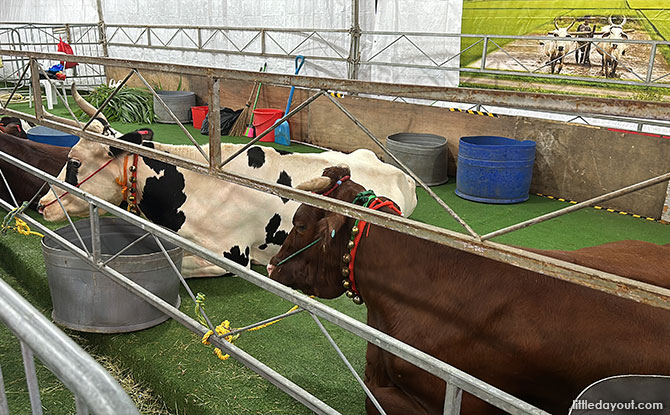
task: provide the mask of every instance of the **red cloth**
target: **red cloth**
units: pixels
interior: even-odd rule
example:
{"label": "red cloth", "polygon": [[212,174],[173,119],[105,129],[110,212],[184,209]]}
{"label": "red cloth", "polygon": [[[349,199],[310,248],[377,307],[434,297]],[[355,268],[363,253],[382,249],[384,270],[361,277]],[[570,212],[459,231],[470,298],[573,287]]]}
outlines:
{"label": "red cloth", "polygon": [[[57,51],[72,55],[74,54],[73,51],[72,47],[61,39],[59,39],[59,43],[57,47]],[[61,61],[61,64],[63,64],[65,69],[73,68],[79,64],[75,62],[67,62]]]}

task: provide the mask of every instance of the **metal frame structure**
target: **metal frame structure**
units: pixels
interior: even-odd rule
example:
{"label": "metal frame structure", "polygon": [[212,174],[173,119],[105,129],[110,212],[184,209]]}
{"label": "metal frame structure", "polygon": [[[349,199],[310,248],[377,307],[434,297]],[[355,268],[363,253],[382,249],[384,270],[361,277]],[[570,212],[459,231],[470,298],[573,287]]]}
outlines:
{"label": "metal frame structure", "polygon": [[[43,52],[55,52],[57,44],[61,38],[72,46],[75,53],[90,56],[101,56],[105,45],[100,39],[100,33],[97,25],[87,24],[6,23],[0,23],[0,48],[7,48],[15,50],[25,50]],[[97,85],[105,82],[104,67],[97,65],[83,65],[67,70],[68,79],[75,79],[78,84],[89,85]],[[16,82],[20,79],[19,73],[27,61],[18,57],[2,61],[8,69],[0,79],[5,84],[2,88],[7,88],[8,84]],[[53,62],[58,62],[63,58],[60,57]]]}
{"label": "metal frame structure", "polygon": [[[145,25],[133,24],[106,24],[102,15],[98,24],[36,24],[0,23],[0,47],[46,52],[52,51],[62,35],[71,43],[77,54],[91,56],[108,56],[109,47],[147,49],[271,58],[291,58],[299,53],[311,60],[347,65],[348,79],[358,79],[361,67],[395,67],[490,75],[505,75],[562,80],[576,80],[596,83],[661,87],[670,87],[670,72],[653,74],[661,47],[670,48],[669,41],[585,38],[579,40],[607,43],[623,43],[649,49],[647,72],[641,75],[622,63],[621,68],[634,75],[635,80],[624,80],[547,74],[538,72],[547,67],[548,63],[528,68],[511,55],[504,43],[518,40],[536,43],[557,39],[549,36],[527,36],[456,34],[433,32],[364,31],[359,28],[357,1],[352,12],[352,27],[345,29],[287,28],[217,26]],[[457,39],[461,42],[467,40],[470,45],[448,56],[432,56],[420,43],[425,39],[438,40]],[[397,45],[405,45],[425,59],[426,63],[406,63],[383,60],[384,53]],[[524,70],[500,70],[487,67],[487,55],[494,50],[501,50]],[[459,62],[461,54],[473,48],[481,49],[482,53],[479,67],[460,67]],[[362,57],[360,48],[361,42],[365,37],[377,39],[381,46]],[[99,67],[89,67],[85,74],[74,74],[79,79],[104,77]],[[308,45],[321,45],[322,54],[306,53],[300,49]],[[289,45],[287,40],[278,39],[278,35],[291,38],[293,44]],[[456,59],[456,64],[448,64]]]}
{"label": "metal frame structure", "polygon": [[[523,77],[586,81],[599,83],[664,87],[670,87],[670,72],[654,75],[654,64],[657,60],[659,46],[670,47],[670,41],[585,38],[579,40],[607,43],[622,43],[647,46],[650,50],[646,74],[638,74],[630,68],[622,67],[633,74],[637,80],[631,81],[591,77],[582,77],[537,73],[542,69],[548,67],[548,62],[535,68],[528,68],[510,55],[501,41],[517,40],[538,42],[557,40],[553,36],[535,36],[481,35],[420,32],[367,31],[346,29],[275,28],[259,27],[197,26],[108,24],[108,46],[116,47],[195,52],[264,57],[285,58],[300,54],[311,60],[345,63],[349,65],[349,79],[357,79],[361,66],[377,66],[410,68],[493,75],[513,75]],[[457,39],[461,41],[469,38],[473,43],[457,53],[438,59],[432,56],[419,45],[417,39]],[[428,64],[383,61],[380,56],[399,42],[410,45],[412,49],[427,60]],[[495,70],[487,67],[487,55],[494,49],[501,50],[522,67],[525,71]],[[479,46],[482,50],[480,68],[446,65],[464,52]],[[390,38],[385,44],[365,57],[361,57],[360,45],[361,37]],[[325,46],[330,53],[321,55],[307,54],[299,49],[312,39]],[[299,35],[300,41],[290,46],[282,45],[273,34]],[[226,40],[227,48],[210,46],[217,36]],[[337,44],[325,37],[329,34],[342,34],[341,44]],[[347,56],[343,52],[348,39],[352,45]],[[232,39],[235,35],[246,39],[238,43]]]}
{"label": "metal frame structure", "polygon": [[[554,213],[484,235],[478,235],[441,200],[442,207],[465,227],[469,235],[465,235],[306,192],[222,170],[223,166],[234,157],[221,161],[219,122],[210,122],[210,153],[198,145],[203,161],[191,160],[85,131],[87,124],[75,129],[45,112],[38,102],[35,117],[9,109],[2,101],[0,112],[42,124],[98,142],[110,145],[234,183],[366,221],[415,236],[553,277],[661,308],[670,309],[670,290],[569,263],[489,241],[493,237],[670,179],[669,173],[581,203]],[[156,70],[169,73],[207,76],[210,87],[210,103],[219,102],[220,82],[230,79],[261,82],[276,85],[291,85],[316,91],[313,95],[279,120],[249,144],[253,143],[318,98],[325,96],[391,157],[380,141],[337,100],[326,93],[331,89],[428,99],[479,101],[528,107],[578,112],[582,108],[589,108],[596,114],[624,116],[634,107],[664,119],[668,118],[668,103],[625,102],[618,100],[568,97],[512,92],[384,84],[380,83],[261,73],[115,59],[74,56],[70,60],[131,69],[119,88],[135,73],[152,90],[141,74],[141,70]],[[41,172],[9,156],[0,153],[1,158],[89,202],[92,224],[97,223],[97,209],[101,208],[142,228],[151,234],[172,242],[233,273],[256,285],[296,304],[313,315],[327,320],[445,380],[447,384],[444,413],[452,414],[459,412],[461,391],[466,391],[511,413],[543,413],[538,410],[442,362],[231,261],[91,195]],[[179,321],[187,328],[202,335],[206,328],[99,261],[95,249],[90,253],[59,237],[29,217],[21,216],[25,220],[61,242],[69,250],[89,261],[103,273]],[[221,338],[215,338],[213,343],[317,413],[336,413],[333,409]],[[53,59],[53,54],[0,50],[1,55],[21,56],[30,61],[33,82],[38,82],[39,59]],[[413,172],[407,171],[423,186],[430,191]],[[2,202],[0,206],[10,210],[11,205]]]}
{"label": "metal frame structure", "polygon": [[[133,402],[114,378],[78,345],[8,285],[4,280],[0,279],[0,320],[19,338],[30,399],[33,414],[42,415],[42,409],[34,360],[35,355],[74,393],[77,415],[88,415],[89,409],[96,414],[139,414]],[[0,415],[9,415],[9,409],[4,387],[4,382],[0,371]]]}

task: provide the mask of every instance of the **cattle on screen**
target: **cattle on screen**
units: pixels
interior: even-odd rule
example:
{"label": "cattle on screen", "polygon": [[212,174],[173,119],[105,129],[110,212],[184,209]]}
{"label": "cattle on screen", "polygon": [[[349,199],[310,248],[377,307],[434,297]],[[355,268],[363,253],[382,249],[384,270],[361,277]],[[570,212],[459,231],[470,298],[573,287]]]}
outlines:
{"label": "cattle on screen", "polygon": [[[616,69],[623,56],[625,55],[628,44],[621,42],[601,42],[596,44],[596,50],[601,56],[601,73],[608,78],[612,78],[616,77]],[[623,27],[627,21],[626,16],[622,17],[621,23],[617,24],[613,23],[612,16],[608,18],[609,25],[604,27],[600,31],[596,32],[602,39],[620,40],[627,39],[630,37],[624,31]]]}
{"label": "cattle on screen", "polygon": [[[354,219],[302,204],[293,218],[293,227],[281,249],[268,266],[270,278],[311,295],[333,299],[344,293],[365,303],[369,325],[446,362],[504,391],[554,414],[567,413],[575,397],[588,385],[605,377],[618,374],[670,374],[670,312],[624,299],[374,225],[354,227]],[[368,342],[365,382],[388,414],[441,414],[445,393],[444,382]],[[532,251],[554,258],[668,288],[670,284],[670,246],[628,240],[572,251]],[[336,180],[350,174],[344,167],[325,169],[323,177],[299,187],[320,193],[333,187]],[[349,202],[360,200],[364,187],[354,182],[357,176],[351,171],[352,179],[344,182],[330,193],[330,197]],[[464,414],[498,413],[502,412],[465,393],[461,407]],[[369,399],[365,404],[369,414],[377,414]],[[381,211],[393,213],[390,205]],[[305,247],[298,255],[290,256]]]}

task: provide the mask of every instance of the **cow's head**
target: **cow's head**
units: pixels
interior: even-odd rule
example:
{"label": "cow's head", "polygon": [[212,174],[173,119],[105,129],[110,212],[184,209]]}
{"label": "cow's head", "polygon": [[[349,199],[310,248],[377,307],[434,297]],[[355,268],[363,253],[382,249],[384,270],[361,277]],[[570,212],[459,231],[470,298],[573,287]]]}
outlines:
{"label": "cow's head", "polygon": [[557,50],[560,52],[568,51],[570,47],[568,42],[570,42],[572,37],[569,30],[575,24],[576,20],[575,17],[571,18],[571,22],[568,26],[564,27],[560,27],[558,23],[560,18],[556,17],[553,22],[555,27],[555,30],[548,32],[548,36],[553,36],[556,38],[561,38],[549,42],[550,51]]}
{"label": "cow's head", "polygon": [[[609,16],[608,19],[609,25],[602,28],[597,34],[601,35],[602,38],[611,39],[629,39],[628,34],[624,32],[623,26],[624,26],[627,20],[625,16],[621,16],[620,23],[614,23],[613,16]],[[604,49],[606,53],[611,53],[611,50],[619,50],[623,56],[624,55],[627,44],[623,43],[607,42],[609,43],[603,43],[600,47]],[[632,30],[627,31],[632,33]],[[603,53],[599,50],[601,54]]]}
{"label": "cow's head", "polygon": [[[271,278],[293,288],[298,289],[309,295],[315,295],[322,298],[335,298],[344,293],[342,270],[343,264],[342,257],[346,251],[353,220],[338,214],[304,204],[297,209],[293,219],[293,227],[277,255],[272,258],[268,266],[268,273]],[[337,181],[351,173],[346,165],[325,168],[322,176],[301,184],[297,188],[321,194],[326,193],[331,189],[328,195],[339,200],[352,201],[357,194],[366,189],[348,179],[339,185]],[[307,248],[296,255],[291,256],[303,248]]]}
{"label": "cow's head", "polygon": [[[88,140],[82,139],[71,149],[68,155],[68,161],[59,174],[57,178],[118,206],[123,200],[122,186],[120,182],[126,167],[124,162],[127,152],[111,146]],[[54,188],[60,200],[68,214],[76,216],[88,216],[89,210],[87,202],[60,189]],[[65,219],[65,215],[52,191],[40,199],[38,209],[47,221],[57,221]],[[143,140],[151,140],[154,134],[149,128],[122,135],[119,139],[136,144],[141,144]]]}

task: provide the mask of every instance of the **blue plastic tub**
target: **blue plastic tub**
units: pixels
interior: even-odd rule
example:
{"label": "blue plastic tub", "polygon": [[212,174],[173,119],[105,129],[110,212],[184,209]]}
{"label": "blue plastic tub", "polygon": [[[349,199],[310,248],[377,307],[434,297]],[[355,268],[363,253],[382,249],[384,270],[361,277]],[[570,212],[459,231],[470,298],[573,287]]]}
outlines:
{"label": "blue plastic tub", "polygon": [[43,126],[36,126],[27,131],[27,136],[30,140],[41,143],[64,147],[73,147],[79,140],[78,136],[69,134]]}
{"label": "blue plastic tub", "polygon": [[520,141],[508,138],[495,136],[472,136],[460,138],[457,166],[457,185],[456,194],[465,199],[480,202],[502,204],[520,203],[528,199],[535,154],[536,143],[530,140]]}

